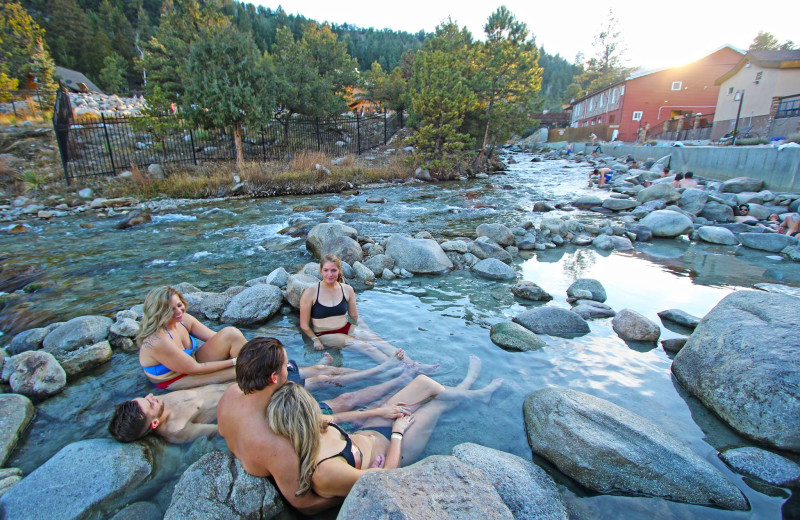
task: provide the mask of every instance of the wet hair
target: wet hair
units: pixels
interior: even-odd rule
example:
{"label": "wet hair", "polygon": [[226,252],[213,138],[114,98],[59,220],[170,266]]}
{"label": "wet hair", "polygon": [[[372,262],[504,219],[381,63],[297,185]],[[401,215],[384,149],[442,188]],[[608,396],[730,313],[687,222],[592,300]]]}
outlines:
{"label": "wet hair", "polygon": [[273,373],[279,372],[286,357],[284,346],[278,339],[269,337],[255,337],[246,343],[240,350],[235,368],[237,384],[245,395],[264,389],[270,384],[270,378]]}
{"label": "wet hair", "polygon": [[342,262],[340,258],[335,254],[326,254],[321,258],[320,263],[320,274],[325,263],[333,263],[338,267],[339,273],[337,281],[341,283],[343,282],[342,267]]}
{"label": "wet hair", "polygon": [[684,178],[689,179],[693,178],[693,172],[689,171],[684,176]]}
{"label": "wet hair", "polygon": [[680,172],[678,172],[675,176],[674,180],[676,181],[680,181],[680,180],[684,179],[684,174]]}
{"label": "wet hair", "polygon": [[669,166],[665,166],[662,171],[666,173],[669,173],[670,169]]}
{"label": "wet hair", "polygon": [[169,286],[161,286],[150,291],[146,296],[143,307],[143,318],[136,339],[138,344],[148,337],[154,334],[166,325],[172,317],[171,300],[175,294],[185,307],[188,307],[185,299],[180,291]]}
{"label": "wet hair", "polygon": [[595,168],[592,173],[595,174],[599,174],[599,169]]}
{"label": "wet hair", "polygon": [[118,404],[108,426],[108,430],[112,437],[118,441],[126,443],[135,441],[144,437],[152,431],[150,424],[145,414],[137,402],[133,400],[129,400]]}
{"label": "wet hair", "polygon": [[320,433],[327,429],[327,422],[323,420],[318,403],[307,390],[298,384],[287,383],[273,394],[267,409],[267,420],[271,429],[277,434],[288,438],[298,456],[300,464],[299,486],[296,495],[301,495],[311,489],[311,480],[317,465],[316,461],[320,448]]}
{"label": "wet hair", "polygon": [[746,204],[740,204],[738,207],[738,211],[741,213],[743,211],[749,212],[750,210],[750,209],[749,205],[745,203]]}

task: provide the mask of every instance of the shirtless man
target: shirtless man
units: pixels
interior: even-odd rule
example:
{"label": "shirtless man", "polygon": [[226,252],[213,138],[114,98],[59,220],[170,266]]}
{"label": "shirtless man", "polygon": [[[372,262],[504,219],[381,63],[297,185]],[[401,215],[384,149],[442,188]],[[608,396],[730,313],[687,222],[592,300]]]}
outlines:
{"label": "shirtless man", "polygon": [[[220,399],[217,414],[220,435],[225,438],[228,448],[241,462],[243,467],[249,474],[260,477],[273,477],[277,488],[290,504],[304,514],[310,515],[342,503],[340,498],[323,498],[311,492],[296,496],[299,485],[299,460],[293,447],[288,439],[273,432],[265,419],[266,411],[274,392],[293,376],[288,369],[288,358],[283,345],[275,338],[256,337],[243,346],[239,354],[236,367],[236,385],[232,385]],[[404,364],[400,364],[401,376],[370,389],[371,401],[365,395],[355,399],[355,392],[347,397],[345,407],[348,411],[337,411],[337,403],[330,401],[320,403],[323,413],[333,416],[331,420],[335,422],[359,422],[371,416],[395,418],[405,414],[401,403],[365,411],[349,411],[354,407],[374,400],[408,382],[410,378]],[[355,405],[360,398],[363,402]]]}
{"label": "shirtless man", "polygon": [[697,188],[699,184],[693,177],[693,172],[686,172],[683,179],[680,182],[680,188]]}
{"label": "shirtless man", "polygon": [[613,176],[614,172],[611,168],[596,168],[589,174],[589,178],[591,182],[593,176],[599,175],[598,186],[601,187],[610,182]]}
{"label": "shirtless man", "polygon": [[[121,442],[131,442],[142,438],[152,432],[171,443],[183,443],[190,442],[202,436],[213,436],[218,432],[216,411],[218,403],[230,384],[216,384],[171,392],[158,397],[151,394],[118,404],[108,427],[111,436]],[[293,361],[287,362],[287,370],[291,374],[290,379],[304,386],[310,391],[329,385],[341,386],[361,381],[369,377],[391,376],[404,371],[400,361],[402,349],[397,356],[382,364],[367,370],[358,370],[330,366],[333,360],[329,354],[325,354],[320,364],[301,368]],[[372,401],[394,389],[410,376],[401,376],[390,382],[366,388],[356,392],[343,394],[336,398],[321,403],[322,409],[345,411]]]}

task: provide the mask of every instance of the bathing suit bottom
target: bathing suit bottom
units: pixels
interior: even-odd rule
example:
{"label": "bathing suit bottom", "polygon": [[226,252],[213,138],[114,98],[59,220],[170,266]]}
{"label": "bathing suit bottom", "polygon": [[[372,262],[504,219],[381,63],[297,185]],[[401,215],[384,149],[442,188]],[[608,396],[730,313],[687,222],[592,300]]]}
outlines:
{"label": "bathing suit bottom", "polygon": [[383,435],[389,440],[391,440],[392,428],[391,426],[376,426],[372,427],[365,427],[360,430],[373,430]]}
{"label": "bathing suit bottom", "polygon": [[321,332],[316,332],[317,336],[319,336],[331,334],[348,334],[350,330],[352,324],[348,323],[342,327],[338,329],[325,331]]}
{"label": "bathing suit bottom", "polygon": [[156,387],[162,390],[166,390],[173,383],[185,377],[186,377],[187,374],[181,374],[173,378],[159,383],[155,383]]}
{"label": "bathing suit bottom", "polygon": [[288,380],[305,387],[305,379],[301,377],[299,372],[299,368],[297,364],[294,360],[288,360],[287,366]]}

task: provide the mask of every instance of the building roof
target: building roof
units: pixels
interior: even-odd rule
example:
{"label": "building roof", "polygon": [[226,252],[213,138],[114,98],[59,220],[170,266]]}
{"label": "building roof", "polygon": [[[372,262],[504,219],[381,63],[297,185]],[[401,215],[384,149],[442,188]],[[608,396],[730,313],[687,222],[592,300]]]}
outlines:
{"label": "building roof", "polygon": [[800,50],[781,50],[773,51],[759,50],[750,51],[729,71],[715,81],[715,85],[720,85],[738,73],[743,68],[751,63],[764,68],[770,68],[787,69],[800,68]]}
{"label": "building roof", "polygon": [[96,85],[83,74],[77,71],[58,66],[56,66],[55,76],[61,79],[64,86],[68,89],[75,92],[82,92],[84,91],[80,84],[84,84],[89,92],[104,93]]}

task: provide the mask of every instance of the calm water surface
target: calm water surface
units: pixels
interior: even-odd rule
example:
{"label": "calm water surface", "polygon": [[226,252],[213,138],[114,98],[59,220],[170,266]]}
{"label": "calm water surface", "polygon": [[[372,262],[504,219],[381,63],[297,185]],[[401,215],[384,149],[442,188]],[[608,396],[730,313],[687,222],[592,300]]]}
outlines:
{"label": "calm water surface", "polygon": [[[304,241],[277,233],[298,220],[321,222],[340,220],[377,240],[394,232],[430,231],[435,237],[473,236],[476,225],[485,222],[515,223],[542,218],[527,211],[537,199],[564,202],[586,192],[586,169],[564,161],[532,163],[529,155],[517,154],[508,174],[462,183],[391,185],[365,190],[356,195],[326,195],[263,200],[183,202],[154,218],[152,223],[123,231],[114,230],[112,221],[87,216],[66,218],[52,223],[33,223],[36,232],[23,235],[0,234],[0,248],[10,255],[5,265],[39,267],[43,289],[2,310],[0,323],[5,331],[89,314],[108,314],[141,302],[150,287],[187,281],[209,291],[220,291],[283,266],[291,272],[314,259],[305,251]],[[533,391],[550,386],[564,386],[604,398],[645,417],[666,429],[719,469],[743,491],[753,507],[749,512],[731,512],[655,499],[594,495],[538,460],[561,484],[574,518],[689,519],[776,519],[798,513],[787,491],[758,485],[729,471],[717,458],[717,450],[748,444],[685,393],[670,375],[671,358],[659,346],[625,343],[611,330],[611,319],[590,321],[591,334],[575,339],[546,337],[547,347],[531,353],[506,352],[489,341],[489,329],[495,323],[511,319],[533,303],[514,298],[508,284],[483,280],[460,270],[443,276],[379,282],[371,289],[357,287],[360,314],[374,330],[421,362],[443,364],[435,378],[447,385],[462,380],[470,353],[483,359],[483,369],[475,389],[500,376],[506,380],[489,404],[466,402],[440,420],[426,454],[446,453],[459,442],[474,442],[530,458],[521,412],[523,400]],[[612,254],[570,246],[518,258],[513,262],[520,279],[536,282],[555,297],[549,304],[568,308],[565,289],[578,277],[596,278],[607,288],[608,304],[618,311],[628,307],[659,323],[657,312],[674,307],[702,317],[727,293],[765,281],[800,287],[800,267],[751,250],[698,245],[679,239],[637,244],[636,251]],[[105,425],[114,402],[150,392],[133,354],[115,354],[112,361],[38,406],[35,421],[7,464],[29,473],[68,443],[82,439],[107,436]],[[167,508],[175,481],[185,467],[212,447],[225,445],[218,439],[180,447],[150,441],[158,456],[155,477],[138,494],[125,497],[123,504],[145,498]],[[243,330],[248,337],[264,334],[279,337],[300,364],[311,364],[320,357],[301,340],[295,312],[286,310],[261,327]],[[346,351],[335,355],[338,362],[361,369],[372,365],[368,360]],[[583,212],[558,212],[548,216],[566,215],[589,222],[604,218]],[[662,338],[681,336],[688,332],[662,327]],[[295,207],[308,204],[335,210],[293,211]],[[367,196],[384,196],[386,204],[366,204]],[[320,399],[337,394],[333,390],[317,394]]]}

